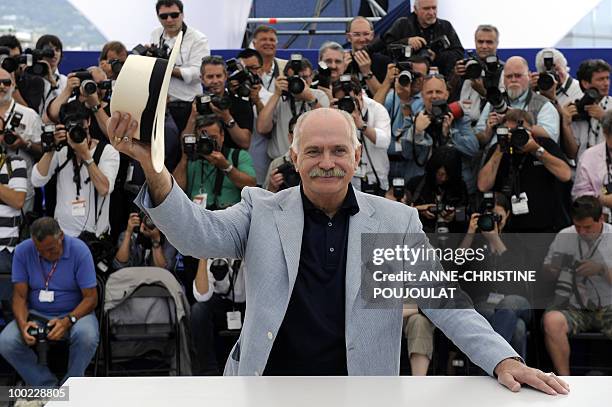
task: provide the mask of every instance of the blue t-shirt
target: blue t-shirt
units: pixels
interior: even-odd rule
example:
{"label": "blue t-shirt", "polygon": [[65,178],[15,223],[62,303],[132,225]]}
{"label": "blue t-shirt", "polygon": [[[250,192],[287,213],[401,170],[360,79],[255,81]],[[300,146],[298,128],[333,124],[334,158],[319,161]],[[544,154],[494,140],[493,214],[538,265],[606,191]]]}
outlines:
{"label": "blue t-shirt", "polygon": [[92,255],[89,249],[84,242],[77,238],[64,235],[62,255],[58,262],[56,270],[49,280],[49,291],[54,291],[54,302],[39,302],[39,293],[45,286],[45,280],[51,271],[53,263],[41,258],[31,238],[16,246],[12,266],[12,283],[27,283],[29,288],[29,309],[54,316],[64,315],[74,310],[83,298],[81,289],[96,287],[96,278]]}

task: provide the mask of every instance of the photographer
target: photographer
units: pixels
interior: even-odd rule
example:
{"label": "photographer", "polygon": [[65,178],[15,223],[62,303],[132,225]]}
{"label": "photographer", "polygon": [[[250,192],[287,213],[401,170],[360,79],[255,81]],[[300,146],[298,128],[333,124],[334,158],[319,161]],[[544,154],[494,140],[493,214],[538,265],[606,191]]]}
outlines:
{"label": "photographer", "polygon": [[[329,99],[323,91],[309,88],[312,82],[312,66],[308,60],[303,58],[298,54],[293,54],[292,60],[288,62],[282,75],[277,78],[274,93],[259,113],[256,124],[258,133],[264,135],[269,134],[268,155],[271,160],[283,155],[288,152],[290,146],[287,138],[289,122],[293,116],[298,116],[307,111],[322,107],[329,107]],[[291,80],[292,89],[288,88]]]}
{"label": "photographer", "polygon": [[259,25],[255,30],[253,34],[253,47],[263,58],[262,68],[263,72],[261,76],[263,87],[269,92],[274,92],[276,79],[284,70],[287,60],[276,57],[277,46],[278,42],[277,33],[275,29],[269,26],[263,25]]}
{"label": "photographer", "polygon": [[[468,202],[467,186],[461,177],[461,161],[460,154],[453,148],[449,146],[442,146],[433,152],[431,158],[426,164],[424,174],[407,180],[405,191],[405,197],[401,198],[408,204],[418,210],[420,220],[426,233],[440,233],[457,232],[464,229],[465,219],[465,208]],[[391,199],[393,195],[387,194],[387,198]]]}
{"label": "photographer", "polygon": [[[463,281],[460,286],[471,296],[475,305],[475,309],[487,319],[494,330],[502,336],[517,352],[525,361],[527,357],[527,327],[532,317],[525,283],[503,282],[505,283],[469,282]],[[511,207],[510,202],[506,196],[500,193],[484,193],[480,211],[471,215],[467,232],[458,248],[464,249],[475,248],[485,248],[485,260],[476,264],[463,266],[465,270],[473,270],[473,267],[490,270],[511,269],[521,269],[520,260],[524,252],[518,239],[509,238],[504,236],[504,229],[511,215]]]}
{"label": "photographer", "polygon": [[[253,106],[253,114],[254,120],[250,145],[248,151],[252,158],[254,167],[256,172],[257,183],[258,187],[264,184],[267,172],[271,161],[267,153],[269,139],[258,133],[255,125],[258,115],[264,108],[269,99],[273,95],[263,85],[263,83],[252,84],[249,98],[250,102]],[[248,48],[244,48],[237,56],[245,68],[254,76],[262,80],[264,73],[263,65],[265,61],[258,51]]]}
{"label": "photographer", "polygon": [[219,57],[215,56],[208,56],[202,59],[201,72],[202,83],[206,92],[213,98],[210,104],[210,113],[214,114],[222,121],[227,143],[229,147],[236,148],[249,149],[251,138],[251,130],[253,127],[253,113],[251,103],[247,101],[235,94],[230,94],[230,92],[226,87],[226,83],[228,79],[228,74],[225,61]]}
{"label": "photographer", "polygon": [[478,142],[471,127],[469,118],[463,116],[460,106],[456,103],[449,105],[447,102],[449,95],[444,77],[437,74],[425,76],[422,91],[424,103],[424,110],[417,114],[411,130],[407,135],[406,145],[410,145],[413,161],[408,167],[407,177],[414,177],[423,174],[423,169],[433,151],[441,146],[450,145],[460,153],[462,164],[462,176],[470,194],[474,194],[476,190],[475,181],[475,164],[473,159],[479,152]]}
{"label": "photographer", "polygon": [[318,58],[319,61],[324,63],[329,71],[330,75],[329,82],[329,88],[319,85],[318,89],[323,90],[329,99],[329,100],[333,99],[331,88],[331,84],[340,79],[340,76],[344,74],[347,68],[349,55],[342,47],[341,45],[336,42],[330,41],[325,41],[319,49]]}
{"label": "photographer", "polygon": [[413,55],[421,54],[430,58],[432,65],[438,67],[441,74],[449,76],[455,66],[455,62],[463,57],[464,50],[452,24],[448,21],[437,18],[437,0],[415,0],[414,5],[414,12],[408,16],[397,19],[390,29],[383,35],[382,39],[386,44],[397,43],[407,44],[411,47]]}
{"label": "photographer", "polygon": [[579,162],[582,155],[587,149],[604,141],[605,135],[603,131],[601,121],[606,111],[612,110],[612,99],[609,95],[611,65],[601,59],[592,59],[581,62],[576,75],[581,88],[584,93],[583,97],[563,108],[563,129],[567,134],[567,139],[570,144],[566,150],[569,157],[574,158]]}
{"label": "photographer", "polygon": [[[35,221],[31,228],[32,237],[16,246],[12,270],[13,292],[13,311],[15,318],[0,334],[0,353],[17,371],[28,386],[57,386],[58,380],[46,365],[48,342],[66,339],[70,345],[67,372],[60,384],[69,378],[83,376],[96,351],[99,339],[98,322],[94,314],[98,299],[94,266],[90,251],[82,241],[64,234],[54,218],[44,217]],[[32,348],[36,344],[36,353]]]}
{"label": "photographer", "polygon": [[223,365],[228,355],[224,355],[223,360],[217,360],[217,351],[219,340],[219,332],[225,330],[237,330],[241,329],[246,307],[245,278],[245,263],[239,260],[219,258],[215,259],[199,259],[197,273],[193,283],[193,294],[197,302],[191,306],[191,323],[192,339],[195,349],[197,364],[196,375],[220,375],[219,365]]}
{"label": "photographer", "polygon": [[61,40],[55,35],[48,34],[40,37],[36,44],[36,49],[41,50],[47,48],[53,51],[53,57],[44,57],[41,62],[46,63],[49,67],[47,75],[43,77],[44,81],[44,90],[42,104],[37,110],[41,114],[47,110],[47,107],[51,100],[57,97],[64,89],[67,85],[67,77],[59,72],[58,68],[63,56],[63,46]]}
{"label": "photographer", "polygon": [[[499,31],[495,26],[489,25],[481,25],[477,27],[475,34],[475,55],[471,55],[466,59],[461,59],[456,62],[453,73],[449,79],[449,84],[451,100],[459,100],[465,113],[471,120],[474,127],[479,119],[486,102],[486,88],[485,81],[482,75],[488,73],[486,70],[486,61],[488,57],[495,57],[497,54],[497,49],[499,42]],[[499,78],[495,78],[499,83],[499,89],[503,92],[503,78],[499,74]]]}
{"label": "photographer", "polygon": [[201,60],[210,54],[207,37],[205,35],[184,23],[183,4],[181,0],[157,0],[155,7],[158,19],[161,25],[151,33],[150,44],[160,50],[165,50],[166,59],[170,54],[179,33],[183,32],[183,36],[179,55],[173,68],[168,91],[169,98],[168,107],[180,132],[185,128],[191,112],[191,103],[196,96],[201,93],[201,86],[199,81]]}
{"label": "photographer", "polygon": [[[560,122],[559,114],[553,105],[547,98],[532,91],[530,85],[529,67],[525,59],[517,55],[508,59],[503,69],[503,77],[506,94],[498,94],[499,100],[488,97],[488,102],[483,109],[479,121],[474,129],[481,145],[485,146],[495,143],[494,130],[497,125],[503,121],[505,112],[509,109],[518,109],[528,112],[536,119],[531,131],[535,137],[547,137],[558,143]],[[492,106],[492,100],[496,107]]]}
{"label": "photographer", "polygon": [[389,187],[388,183],[389,163],[387,152],[391,138],[390,129],[390,116],[382,105],[366,96],[362,90],[358,79],[344,74],[339,80],[333,83],[333,95],[335,100],[334,104],[337,108],[345,111],[352,116],[356,127],[363,152],[362,156],[352,180],[353,187],[360,191],[376,195],[383,196]]}
{"label": "photographer", "polygon": [[111,85],[102,69],[93,65],[86,70],[78,70],[68,74],[67,84],[62,91],[57,97],[50,101],[46,113],[49,120],[55,123],[60,123],[60,113],[62,106],[71,101],[77,101],[81,103],[86,107],[90,125],[89,130],[91,136],[99,142],[104,144],[108,143],[107,132],[106,126],[110,115],[110,104],[106,97]]}
{"label": "photographer", "polygon": [[[295,168],[290,155],[290,150],[284,155],[277,158],[272,161],[267,172],[263,188],[268,190],[274,192],[298,185],[300,181],[300,177]],[[292,117],[289,123],[289,130],[288,137],[290,145],[293,143],[293,130],[297,121],[297,117]]]}
{"label": "photographer", "polygon": [[371,98],[378,90],[385,77],[387,66],[391,61],[388,57],[380,53],[374,52],[370,53],[367,48],[371,43],[374,38],[374,27],[371,21],[364,17],[358,16],[348,22],[347,26],[346,35],[348,41],[351,45],[351,51],[347,52],[346,62],[347,66],[346,73],[350,74],[358,77],[362,87],[368,94]]}
{"label": "photographer", "polygon": [[573,225],[560,231],[551,245],[544,261],[544,269],[558,277],[555,289],[555,302],[543,316],[543,322],[545,344],[554,366],[555,371],[560,375],[570,375],[570,346],[567,335],[594,331],[603,333],[612,340],[612,243],[611,238],[612,226],[603,222],[602,207],[596,197],[584,196],[574,200],[571,210]]}
{"label": "photographer", "polygon": [[396,178],[412,178],[411,166],[415,165],[412,151],[412,145],[408,141],[409,135],[412,130],[415,116],[424,109],[422,93],[421,94],[423,78],[427,75],[429,65],[426,59],[415,59],[410,60],[410,69],[401,71],[393,64],[389,64],[386,77],[374,98],[378,102],[383,104],[391,118],[391,141],[387,151],[390,163],[389,180]]}
{"label": "photographer", "polygon": [[127,267],[132,267],[153,266],[172,270],[174,265],[173,261],[176,255],[176,251],[155,226],[151,220],[143,213],[130,213],[127,225],[126,230],[120,234],[119,239],[120,243],[112,265],[115,270]]}
{"label": "photographer", "polygon": [[568,182],[571,178],[570,167],[566,162],[558,144],[548,137],[535,136],[532,130],[534,126],[533,115],[523,110],[511,109],[504,115],[504,120],[497,129],[496,138],[497,142],[491,147],[485,160],[485,164],[478,173],[478,189],[482,192],[492,191],[501,192],[511,198],[513,216],[508,224],[508,229],[513,232],[554,232],[566,226],[569,220],[563,209],[563,204],[567,197],[563,195],[559,183]]}
{"label": "photographer", "polygon": [[[604,211],[609,217],[612,206],[612,111],[607,111],[604,115],[601,121],[602,129],[605,135],[605,142],[596,145],[588,149],[583,153],[576,171],[576,176],[572,191],[572,198],[576,199],[581,196],[588,195],[598,198],[601,204],[604,208]],[[612,222],[612,218],[608,218],[607,222]]]}
{"label": "photographer", "polygon": [[118,41],[111,41],[106,43],[105,42],[99,57],[99,66],[105,73],[107,77],[112,80],[116,80],[122,67],[128,56],[128,52],[124,44]]}
{"label": "photographer", "polygon": [[[27,106],[33,109],[38,113],[40,109],[44,95],[44,90],[45,84],[42,77],[26,72],[26,68],[25,64],[19,64],[12,73],[16,84],[16,88],[13,97],[17,103]],[[0,38],[0,48],[5,47],[0,53],[6,54],[10,58],[19,58],[23,53],[21,44],[17,38],[13,35],[2,35]],[[2,66],[6,66],[5,62]]]}
{"label": "photographer", "polygon": [[11,75],[0,67],[0,117],[4,123],[1,138],[3,150],[10,156],[23,158],[27,167],[27,173],[28,187],[26,201],[23,207],[24,212],[28,212],[33,209],[34,201],[34,189],[30,182],[33,165],[42,153],[41,140],[41,128],[42,124],[40,118],[34,110],[18,103],[12,98],[15,90],[15,85]]}
{"label": "photographer", "polygon": [[535,62],[537,73],[531,73],[531,83],[532,89],[547,97],[558,108],[566,105],[579,99],[583,96],[579,82],[570,76],[566,58],[560,51],[554,48],[546,48],[539,51],[536,55]]}
{"label": "photographer", "polygon": [[75,100],[63,106],[60,113],[61,124],[57,125],[53,134],[53,143],[49,143],[45,148],[45,152],[40,160],[34,167],[32,174],[32,184],[36,187],[42,187],[57,173],[57,204],[55,210],[55,217],[64,231],[70,236],[78,236],[85,232],[93,233],[98,237],[109,231],[109,195],[113,190],[119,165],[119,153],[109,144],[103,144],[92,138],[89,131],[90,124],[89,111],[83,104]]}

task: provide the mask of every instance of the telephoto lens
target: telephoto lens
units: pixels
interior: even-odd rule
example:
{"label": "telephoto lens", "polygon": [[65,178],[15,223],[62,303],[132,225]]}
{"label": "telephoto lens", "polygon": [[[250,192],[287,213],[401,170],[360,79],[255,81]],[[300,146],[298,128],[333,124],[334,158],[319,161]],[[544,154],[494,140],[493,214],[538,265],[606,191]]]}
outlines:
{"label": "telephoto lens", "polygon": [[70,121],[66,123],[66,130],[70,138],[74,143],[79,144],[83,142],[87,138],[87,134],[86,130],[82,127],[81,123],[77,121]]}

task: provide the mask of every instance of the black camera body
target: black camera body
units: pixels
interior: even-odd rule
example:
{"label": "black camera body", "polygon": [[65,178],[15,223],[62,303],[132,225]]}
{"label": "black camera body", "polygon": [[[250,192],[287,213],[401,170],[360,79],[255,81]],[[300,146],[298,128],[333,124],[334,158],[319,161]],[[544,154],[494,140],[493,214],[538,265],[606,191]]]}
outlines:
{"label": "black camera body", "polygon": [[465,66],[465,71],[464,78],[466,79],[473,80],[481,78],[483,74],[484,70],[483,64],[481,62],[474,54],[468,53],[468,57],[462,60],[462,62]]}
{"label": "black camera body", "polygon": [[113,60],[109,60],[108,62],[114,75],[117,76],[120,72],[122,68],[124,63],[118,59],[111,59]]}
{"label": "black camera body", "polygon": [[3,69],[10,73],[16,72],[20,65],[26,65],[26,69],[25,72],[38,76],[47,76],[49,68],[47,64],[39,62],[44,57],[52,58],[54,55],[54,50],[49,47],[45,47],[42,49],[26,49],[24,54],[16,56],[10,56],[10,49],[7,47],[0,47],[0,64]]}
{"label": "black camera body", "polygon": [[42,126],[41,140],[43,152],[49,152],[54,150],[58,151],[62,148],[55,145],[55,140],[54,135],[56,128],[55,124],[46,124]]}
{"label": "black camera body", "polygon": [[551,89],[556,83],[560,83],[560,79],[557,73],[554,68],[553,51],[545,51],[543,54],[544,63],[545,67],[545,71],[540,73],[538,78],[537,85],[538,89],[542,91],[547,91]]}
{"label": "black camera body", "polygon": [[287,77],[289,94],[294,95],[301,94],[304,90],[306,85],[303,79],[299,75],[303,68],[303,56],[300,54],[291,54],[291,59],[287,63],[287,68],[292,70],[293,74]]}
{"label": "black camera body", "polygon": [[47,360],[48,350],[49,346],[47,337],[51,329],[45,323],[36,327],[30,327],[26,330],[28,334],[36,339],[36,351],[38,358],[38,364],[43,366],[47,366]]}
{"label": "black camera body", "polygon": [[313,83],[313,88],[318,88],[320,87],[329,88],[331,84],[331,70],[324,61],[319,61],[317,70],[315,73]]}
{"label": "black camera body", "polygon": [[87,137],[87,132],[82,125],[82,120],[78,119],[68,119],[65,124],[67,133],[70,138],[74,143],[79,144],[83,142]]}
{"label": "black camera body", "polygon": [[4,142],[8,145],[14,144],[17,140],[17,136],[15,133],[16,129],[20,126],[22,118],[23,118],[23,114],[19,112],[14,112],[9,123],[3,132],[4,136]]}
{"label": "black camera body", "polygon": [[434,215],[438,216],[444,212],[451,212],[455,210],[455,207],[444,203],[443,202],[439,202],[435,204],[430,206],[427,210]]}
{"label": "black camera body", "polygon": [[505,154],[513,154],[513,149],[522,149],[526,145],[529,140],[529,133],[527,129],[522,126],[520,122],[517,127],[511,130],[503,126],[497,126],[496,131],[497,139],[500,147],[500,151]]}
{"label": "black camera body", "polygon": [[582,98],[575,101],[575,103],[577,110],[577,114],[571,118],[574,121],[587,121],[591,119],[588,113],[585,108],[590,105],[596,104],[601,98],[600,93],[595,89],[591,88],[585,90]]}
{"label": "black camera body", "polygon": [[212,94],[205,93],[196,97],[196,109],[199,115],[215,115],[211,107],[211,104],[217,108],[221,110],[226,110],[230,108],[231,104],[231,100],[229,96],[225,95],[219,96]]}
{"label": "black camera body", "polygon": [[148,47],[140,44],[133,48],[132,53],[138,55],[151,57],[169,60],[170,52],[168,44],[164,43],[160,46],[153,44],[149,45]]}
{"label": "black camera body", "polygon": [[299,174],[296,170],[292,162],[288,161],[280,165],[277,169],[278,173],[282,173],[284,181],[279,188],[279,191],[282,190],[299,185],[301,179]]}
{"label": "black camera body", "polygon": [[397,201],[399,201],[404,197],[406,192],[405,185],[405,179],[401,177],[397,177],[392,179],[393,198],[394,197]]}
{"label": "black camera body", "polygon": [[238,82],[238,87],[236,90],[236,96],[244,98],[249,98],[251,90],[254,86],[262,83],[258,75],[254,74],[247,69],[239,62],[234,58],[231,59],[226,61],[226,65],[228,73],[228,80],[234,80]]}
{"label": "black camera body", "polygon": [[350,114],[354,112],[357,107],[356,102],[354,98],[350,93],[354,90],[353,87],[352,79],[350,75],[342,75],[339,80],[342,92],[345,93],[343,97],[338,99],[337,102],[338,109],[345,111]]}
{"label": "black camera body", "polygon": [[481,204],[480,215],[477,221],[478,230],[486,232],[492,231],[495,229],[495,225],[501,221],[501,216],[494,211],[495,203],[494,192],[485,192],[483,195],[483,200]]}
{"label": "black camera body", "polygon": [[503,66],[496,55],[492,55],[487,57],[486,57],[483,65],[484,71],[483,84],[486,90],[486,95],[485,97],[491,106],[493,111],[500,114],[505,114],[509,108],[504,95],[499,89],[499,83],[503,70]]}
{"label": "black camera body", "polygon": [[[97,92],[98,88],[98,84],[94,80],[92,74],[88,71],[83,69],[79,69],[72,72],[73,76],[80,80],[80,87],[74,88],[72,94],[73,96],[77,97],[81,95],[81,91],[86,96],[91,95]],[[112,82],[111,85],[112,88]]]}
{"label": "black camera body", "polygon": [[220,149],[216,139],[212,138],[204,131],[199,131],[194,135],[188,135],[184,137],[184,151],[187,156],[189,161],[194,161],[205,158],[203,157],[209,155],[214,151],[219,151]]}

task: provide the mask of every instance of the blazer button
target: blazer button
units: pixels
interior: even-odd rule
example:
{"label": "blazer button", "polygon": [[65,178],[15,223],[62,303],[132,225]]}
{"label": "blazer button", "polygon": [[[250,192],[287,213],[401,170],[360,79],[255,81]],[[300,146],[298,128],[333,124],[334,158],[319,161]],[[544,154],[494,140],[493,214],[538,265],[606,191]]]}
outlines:
{"label": "blazer button", "polygon": [[269,340],[272,340],[273,339],[273,335],[272,332],[268,332],[267,335]]}

